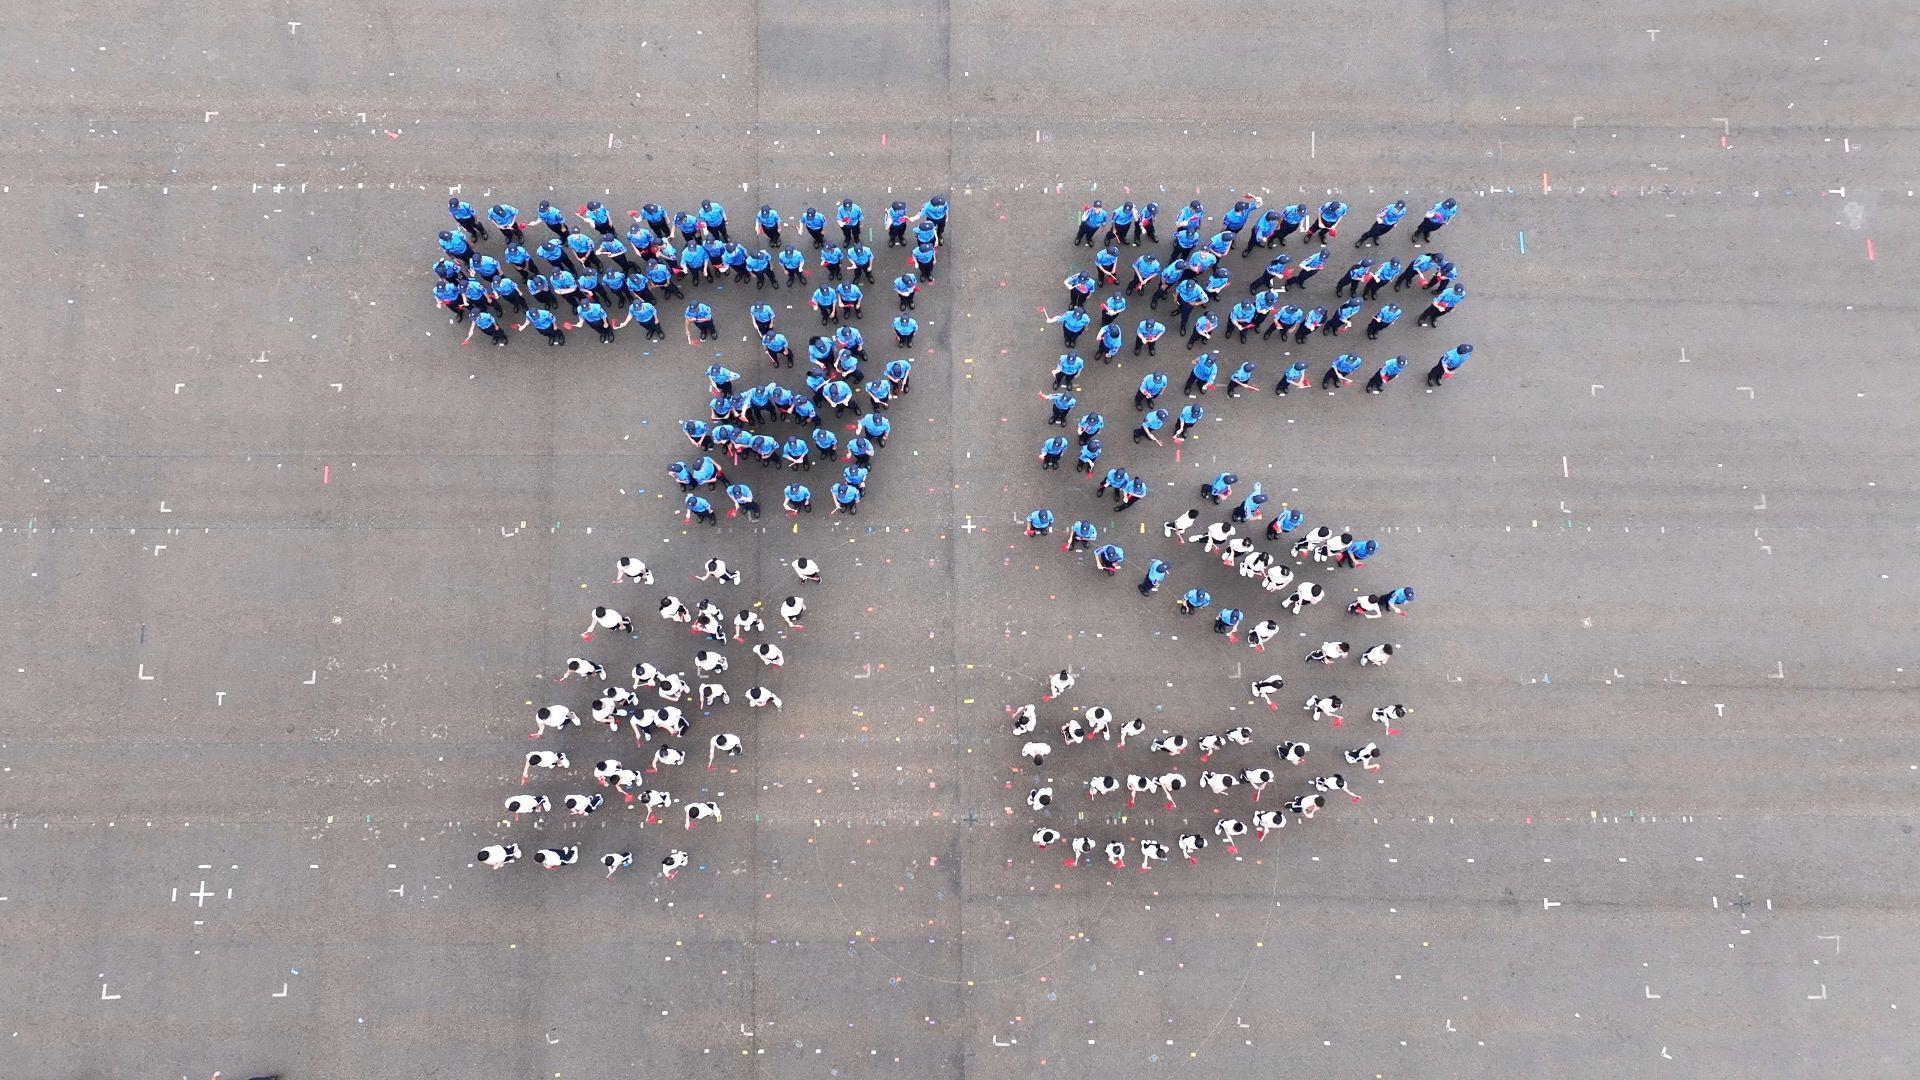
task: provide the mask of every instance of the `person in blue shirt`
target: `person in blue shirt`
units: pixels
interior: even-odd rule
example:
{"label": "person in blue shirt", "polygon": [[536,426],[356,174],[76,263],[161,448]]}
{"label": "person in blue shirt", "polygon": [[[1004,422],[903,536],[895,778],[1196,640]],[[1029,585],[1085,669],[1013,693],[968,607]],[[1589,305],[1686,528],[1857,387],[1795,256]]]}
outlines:
{"label": "person in blue shirt", "polygon": [[1349,211],[1348,205],[1338,199],[1327,201],[1322,205],[1313,224],[1308,228],[1305,238],[1309,244],[1317,240],[1326,240],[1337,236],[1337,227]]}
{"label": "person in blue shirt", "polygon": [[1455,308],[1465,297],[1466,289],[1456,281],[1447,285],[1445,289],[1435,296],[1415,324],[1437,327],[1438,320]]}
{"label": "person in blue shirt", "polygon": [[927,245],[938,245],[940,237],[939,230],[931,221],[919,221],[913,228],[912,246]]}
{"label": "person in blue shirt", "polygon": [[718,202],[708,199],[702,199],[698,215],[699,221],[708,234],[723,242],[730,240],[727,230],[728,220],[724,207]]}
{"label": "person in blue shirt", "polygon": [[1226,389],[1228,398],[1235,398],[1241,390],[1253,391],[1254,381],[1258,368],[1258,364],[1250,360],[1239,364],[1231,374]]}
{"label": "person in blue shirt", "polygon": [[1118,246],[1110,244],[1096,252],[1094,261],[1096,272],[1102,287],[1119,285],[1116,270],[1119,263],[1120,253]]}
{"label": "person in blue shirt", "polygon": [[1262,512],[1261,508],[1271,499],[1262,489],[1262,485],[1256,481],[1252,486],[1250,493],[1244,498],[1231,514],[1232,522],[1243,523],[1258,519]]}
{"label": "person in blue shirt", "polygon": [[883,212],[888,237],[887,247],[892,248],[906,245],[905,233],[910,219],[905,201],[895,200]]}
{"label": "person in blue shirt", "polygon": [[1121,243],[1132,243],[1130,237],[1136,230],[1138,218],[1138,211],[1132,200],[1125,200],[1121,205],[1113,210],[1110,216],[1110,225],[1105,241],[1108,246]]}
{"label": "person in blue shirt", "polygon": [[1183,387],[1183,393],[1190,395],[1197,393],[1203,394],[1213,385],[1218,373],[1218,366],[1215,354],[1210,352],[1200,354],[1193,363],[1188,377]]}
{"label": "person in blue shirt", "polygon": [[1338,567],[1357,568],[1378,551],[1378,543],[1370,538],[1351,542],[1334,560],[1334,565]]}
{"label": "person in blue shirt", "polygon": [[608,344],[615,342],[615,334],[604,308],[596,301],[588,300],[577,309],[581,324],[595,330],[598,334],[601,343]]}
{"label": "person in blue shirt", "polygon": [[1144,346],[1149,356],[1156,355],[1156,344],[1166,331],[1165,325],[1152,318],[1142,319],[1137,327],[1132,354],[1138,356]]}
{"label": "person in blue shirt", "polygon": [[550,288],[555,296],[566,301],[577,311],[584,298],[578,287],[578,282],[574,274],[564,269],[558,269],[550,277]]}
{"label": "person in blue shirt", "polygon": [[1155,369],[1142,378],[1134,397],[1134,406],[1137,411],[1143,410],[1155,401],[1165,390],[1169,383],[1168,376],[1162,371]]}
{"label": "person in blue shirt", "polygon": [[912,360],[905,358],[900,358],[887,362],[882,372],[893,388],[896,396],[903,396],[908,393],[912,368]]}
{"label": "person in blue shirt", "polygon": [[1084,441],[1077,454],[1077,469],[1087,475],[1092,475],[1096,464],[1103,452],[1103,443],[1097,438],[1092,438]]}
{"label": "person in blue shirt", "polygon": [[1357,297],[1351,297],[1338,307],[1323,333],[1332,336],[1337,336],[1350,328],[1353,320],[1365,306],[1365,302]]}
{"label": "person in blue shirt", "polygon": [[895,278],[892,284],[898,300],[898,309],[903,312],[914,309],[919,283],[918,276],[911,271],[905,271]]}
{"label": "person in blue shirt", "polygon": [[1040,508],[1032,511],[1026,516],[1026,534],[1029,537],[1049,535],[1055,519],[1053,512],[1046,508]]}
{"label": "person in blue shirt", "polygon": [[772,274],[772,255],[765,249],[757,249],[744,255],[744,269],[753,277],[757,291],[770,286],[777,291],[780,283]]}
{"label": "person in blue shirt", "polygon": [[861,207],[850,198],[842,198],[835,218],[842,231],[844,245],[851,246],[859,242],[864,220],[864,213]]}
{"label": "person in blue shirt", "polygon": [[1324,246],[1303,259],[1284,279],[1279,287],[1279,291],[1285,292],[1292,288],[1301,288],[1324,267],[1329,257],[1328,251]]}
{"label": "person in blue shirt", "polygon": [[838,300],[843,316],[859,319],[863,317],[862,305],[864,294],[857,281],[842,282],[836,290]]}
{"label": "person in blue shirt", "polygon": [[1084,519],[1077,519],[1070,527],[1068,542],[1061,549],[1067,553],[1079,548],[1091,548],[1098,535],[1097,527],[1091,522]]}
{"label": "person in blue shirt", "polygon": [[721,364],[715,363],[708,366],[705,373],[714,394],[720,396],[728,396],[733,393],[734,381],[740,378],[740,375]]}
{"label": "person in blue shirt", "polygon": [[835,331],[833,337],[836,347],[852,354],[863,362],[866,358],[864,347],[864,336],[858,328],[850,325],[844,325]]}
{"label": "person in blue shirt", "polygon": [[854,398],[850,387],[845,381],[836,379],[824,383],[819,392],[820,399],[833,408],[836,416],[842,416],[850,406],[858,414],[860,410],[857,402]]}
{"label": "person in blue shirt", "polygon": [[1207,295],[1201,284],[1192,278],[1186,278],[1179,282],[1175,290],[1180,332],[1187,332],[1192,313],[1199,307],[1207,302]]}
{"label": "person in blue shirt", "polygon": [[509,342],[508,336],[502,328],[495,315],[487,311],[480,311],[475,316],[467,334],[461,344],[468,344],[476,331],[484,333],[498,346],[506,346]]}
{"label": "person in blue shirt", "polygon": [[839,293],[833,284],[824,283],[814,290],[809,301],[819,314],[821,326],[837,323],[839,315]]}
{"label": "person in blue shirt", "polygon": [[1155,229],[1157,218],[1161,208],[1157,202],[1151,200],[1140,209],[1138,227],[1132,240],[1137,245],[1140,234],[1144,234],[1149,243],[1156,244],[1160,242]]}
{"label": "person in blue shirt", "polygon": [[1329,316],[1329,310],[1324,306],[1317,306],[1306,313],[1297,332],[1294,339],[1296,343],[1304,343],[1314,333],[1320,330],[1325,324]]}
{"label": "person in blue shirt", "polygon": [[1400,273],[1400,264],[1396,259],[1388,258],[1378,264],[1368,271],[1361,294],[1362,298],[1370,301],[1376,298],[1380,289],[1394,279]]}
{"label": "person in blue shirt", "polygon": [[770,249],[780,247],[780,229],[781,221],[779,213],[768,204],[762,204],[755,216],[755,229]]}
{"label": "person in blue shirt", "polygon": [[1210,342],[1213,334],[1219,326],[1221,320],[1209,309],[1201,309],[1195,319],[1192,332],[1187,340],[1187,347],[1191,348],[1204,342]]}
{"label": "person in blue shirt", "polygon": [[558,298],[553,291],[551,281],[543,275],[535,274],[528,279],[527,286],[527,291],[534,301],[549,307],[557,305]]}
{"label": "person in blue shirt", "polygon": [[1385,305],[1372,316],[1366,332],[1366,336],[1368,340],[1376,339],[1379,333],[1389,327],[1402,316],[1402,309],[1395,305],[1390,303]]}
{"label": "person in blue shirt", "polygon": [[559,320],[555,317],[551,311],[544,308],[530,308],[525,319],[514,329],[523,331],[530,325],[545,338],[549,346],[565,346],[565,336]]}
{"label": "person in blue shirt", "polygon": [[467,309],[466,293],[462,284],[457,284],[453,281],[443,280],[436,282],[432,289],[437,305],[449,311],[453,315],[449,319],[450,324],[457,323],[464,317]]}
{"label": "person in blue shirt", "polygon": [[1393,286],[1394,291],[1399,291],[1410,283],[1418,281],[1417,287],[1424,288],[1428,277],[1438,265],[1437,253],[1421,253],[1413,258],[1395,280]]}
{"label": "person in blue shirt", "polygon": [[1357,295],[1360,288],[1367,278],[1375,262],[1372,258],[1358,260],[1342,277],[1336,286],[1335,293],[1336,297],[1351,293]]}
{"label": "person in blue shirt", "polygon": [[760,516],[760,507],[750,486],[737,482],[727,486],[725,492],[734,505],[734,509],[728,513],[730,517],[745,513],[753,520],[758,520]]}
{"label": "person in blue shirt", "polygon": [[593,238],[584,233],[574,232],[565,237],[565,245],[569,254],[580,260],[583,266],[597,269],[601,266],[597,253],[597,245]]}
{"label": "person in blue shirt", "polygon": [[1177,418],[1177,422],[1173,438],[1177,442],[1185,442],[1185,434],[1205,418],[1205,409],[1197,403],[1190,403],[1182,407]]}
{"label": "person in blue shirt", "polygon": [[1129,294],[1138,294],[1143,293],[1148,284],[1158,278],[1162,271],[1163,265],[1157,256],[1150,251],[1143,253],[1133,261],[1134,280],[1125,291]]}
{"label": "person in blue shirt", "polygon": [[1387,384],[1397,377],[1405,370],[1407,364],[1405,356],[1394,356],[1385,361],[1380,369],[1370,378],[1365,387],[1368,394],[1378,394],[1383,392]]}
{"label": "person in blue shirt", "polygon": [[1043,442],[1039,458],[1043,470],[1058,470],[1060,459],[1071,443],[1065,438],[1057,435],[1049,438]]}
{"label": "person in blue shirt", "polygon": [[1231,642],[1238,642],[1236,630],[1244,618],[1244,613],[1237,608],[1222,608],[1217,614],[1214,624],[1214,633],[1223,635]]}
{"label": "person in blue shirt", "polygon": [[536,217],[558,238],[563,238],[572,231],[567,223],[565,214],[547,200],[542,199],[536,208]]}
{"label": "person in blue shirt", "polygon": [[444,230],[438,233],[438,244],[446,256],[464,263],[469,262],[475,251],[463,235]]}
{"label": "person in blue shirt", "polygon": [[1235,302],[1229,312],[1229,332],[1237,334],[1239,342],[1244,343],[1249,332],[1257,328],[1260,319],[1255,303],[1250,299]]}
{"label": "person in blue shirt", "polygon": [[939,244],[943,243],[950,210],[947,198],[937,195],[930,198],[912,220],[918,221],[923,219],[934,227],[935,233],[934,243]]}
{"label": "person in blue shirt", "polygon": [[1353,380],[1349,377],[1364,364],[1363,358],[1353,354],[1342,354],[1334,359],[1321,381],[1321,388],[1329,390],[1350,385]]}
{"label": "person in blue shirt", "polygon": [[590,201],[577,211],[576,215],[593,227],[596,232],[603,235],[614,235],[615,231],[612,226],[609,212],[604,205],[596,201]]}
{"label": "person in blue shirt", "polygon": [[1056,390],[1073,389],[1073,384],[1078,375],[1084,370],[1085,362],[1077,353],[1067,352],[1059,357],[1052,375],[1052,388]]}
{"label": "person in blue shirt", "polygon": [[811,490],[803,484],[797,482],[785,486],[783,493],[783,507],[790,516],[796,516],[801,513],[811,513]]}
{"label": "person in blue shirt", "polygon": [[701,244],[688,244],[680,254],[680,268],[683,274],[690,277],[692,285],[710,277],[711,266],[706,250]]}
{"label": "person in blue shirt", "polygon": [[847,459],[864,467],[870,467],[875,444],[863,436],[856,436],[848,442]]}
{"label": "person in blue shirt", "polygon": [[1084,206],[1079,216],[1074,243],[1076,247],[1084,243],[1088,246],[1096,246],[1096,237],[1100,229],[1108,224],[1109,216],[1101,200],[1096,199]]}
{"label": "person in blue shirt", "polygon": [[794,354],[789,341],[784,334],[776,330],[771,330],[760,339],[772,365],[777,367],[784,358],[787,368],[794,367]]}
{"label": "person in blue shirt", "polygon": [[497,299],[504,301],[516,311],[521,312],[525,311],[527,304],[520,287],[511,277],[503,276],[493,284],[494,293]]}
{"label": "person in blue shirt", "polygon": [[1065,346],[1070,350],[1074,348],[1078,338],[1091,323],[1091,317],[1080,307],[1070,307],[1059,316],[1053,316],[1046,319],[1049,324],[1056,323],[1061,324]]}
{"label": "person in blue shirt", "polygon": [[1120,315],[1124,313],[1128,305],[1128,301],[1122,292],[1114,292],[1105,297],[1100,306],[1100,327],[1104,328],[1114,323]]}
{"label": "person in blue shirt", "polygon": [[638,213],[640,221],[656,236],[664,239],[670,235],[669,217],[666,211],[657,204],[649,202],[642,205]]}
{"label": "person in blue shirt", "polygon": [[1400,586],[1387,593],[1383,598],[1383,602],[1388,609],[1401,616],[1405,616],[1404,607],[1414,601],[1416,592],[1409,586]]}
{"label": "person in blue shirt", "polygon": [[1067,288],[1067,307],[1076,309],[1083,307],[1095,287],[1095,281],[1083,272],[1075,271],[1062,281],[1062,285]]}
{"label": "person in blue shirt", "polygon": [[1284,340],[1295,331],[1304,320],[1305,314],[1299,307],[1289,304],[1281,306],[1275,311],[1273,321],[1261,335],[1264,341],[1278,332]]}
{"label": "person in blue shirt", "polygon": [[763,337],[773,330],[776,317],[775,309],[771,305],[761,302],[756,302],[749,307],[749,315],[754,325],[755,332]]}
{"label": "person in blue shirt", "polygon": [[1367,230],[1353,245],[1356,249],[1364,245],[1378,246],[1379,238],[1388,234],[1404,217],[1408,209],[1404,200],[1397,200],[1382,209],[1376,216],[1374,223]]}
{"label": "person in blue shirt", "polygon": [[1260,217],[1253,222],[1253,228],[1248,243],[1242,248],[1241,259],[1249,258],[1256,249],[1265,249],[1271,247],[1282,223],[1282,212],[1277,209],[1268,209],[1262,213]]}
{"label": "person in blue shirt", "polygon": [[1209,606],[1212,601],[1210,594],[1203,588],[1195,587],[1188,590],[1180,599],[1177,605],[1182,614],[1190,615],[1195,611]]}
{"label": "person in blue shirt", "polygon": [[1080,442],[1084,444],[1102,431],[1106,422],[1103,414],[1096,412],[1089,412],[1083,416],[1077,425],[1077,434]]}
{"label": "person in blue shirt", "polygon": [[1194,199],[1176,213],[1176,230],[1197,230],[1200,224],[1204,223],[1206,216],[1204,206],[1200,200]]}
{"label": "person in blue shirt", "polygon": [[790,469],[811,471],[810,446],[804,438],[796,434],[789,436],[782,445],[782,462]]}
{"label": "person in blue shirt", "polygon": [[911,346],[918,329],[917,320],[906,314],[901,314],[894,319],[891,325],[896,338],[897,345],[903,348]]}
{"label": "person in blue shirt", "polygon": [[826,242],[824,232],[828,222],[826,216],[812,206],[807,206],[799,219],[801,225],[808,233],[813,241],[813,245],[816,251],[820,250]]}
{"label": "person in blue shirt", "polygon": [[648,342],[664,342],[667,332],[660,328],[660,310],[643,300],[636,300],[626,311],[626,316],[615,329],[624,329],[628,323],[639,323],[639,330],[647,332]]}
{"label": "person in blue shirt", "polygon": [[1452,198],[1445,198],[1430,209],[1416,228],[1413,237],[1413,246],[1420,246],[1442,227],[1452,220],[1458,210],[1458,202]]}
{"label": "person in blue shirt", "polygon": [[684,523],[691,523],[697,520],[708,525],[717,526],[718,520],[711,503],[700,495],[689,494],[684,497],[685,512]]}
{"label": "person in blue shirt", "polygon": [[1236,474],[1229,472],[1222,472],[1212,480],[1202,485],[1202,495],[1217,505],[1225,498],[1231,494],[1233,484],[1237,483],[1239,479]]}
{"label": "person in blue shirt", "polygon": [[1155,592],[1171,571],[1171,565],[1157,558],[1150,561],[1142,581],[1139,586],[1140,593],[1144,596],[1150,595]]}
{"label": "person in blue shirt", "polygon": [[1158,433],[1170,419],[1169,411],[1160,407],[1143,412],[1139,425],[1133,433],[1133,440],[1136,444],[1143,438],[1152,441],[1155,445],[1164,446],[1158,437]]}
{"label": "person in blue shirt", "polygon": [[1283,536],[1296,530],[1304,521],[1304,514],[1296,508],[1286,508],[1267,526],[1266,536],[1269,541],[1277,541]]}
{"label": "person in blue shirt", "polygon": [[851,516],[857,515],[857,505],[863,494],[861,489],[842,481],[832,485],[830,489],[835,505],[829,514],[845,513]]}
{"label": "person in blue shirt", "polygon": [[486,239],[488,234],[483,224],[478,220],[476,211],[470,204],[456,197],[449,197],[449,212],[461,229],[474,239]]}
{"label": "person in blue shirt", "polygon": [[[860,242],[847,247],[846,254],[853,273],[853,280],[858,282],[864,279],[867,284],[875,284],[875,279],[872,270],[874,254],[870,247]],[[921,267],[924,276],[928,281],[932,280],[931,274],[924,271],[930,270],[933,253],[929,244],[926,265]],[[919,252],[917,248],[914,254],[916,266],[920,265]]]}
{"label": "person in blue shirt", "polygon": [[804,286],[808,283],[805,267],[804,255],[790,245],[781,248],[777,256],[777,261],[786,274],[786,283],[791,286],[797,285]]}
{"label": "person in blue shirt", "polygon": [[1111,576],[1117,573],[1124,561],[1125,556],[1124,551],[1121,547],[1109,542],[1094,550],[1094,557],[1096,565],[1100,570]]}
{"label": "person in blue shirt", "polygon": [[1243,229],[1254,212],[1260,208],[1261,200],[1257,197],[1249,196],[1238,199],[1222,218],[1223,231],[1236,235]]}
{"label": "person in blue shirt", "polygon": [[846,264],[844,248],[830,242],[820,249],[820,258],[822,267],[826,271],[829,281],[836,282],[843,280],[843,272]]}
{"label": "person in blue shirt", "polygon": [[885,440],[890,431],[890,420],[883,414],[877,411],[870,411],[861,417],[859,427],[860,433],[877,447],[884,447]]}
{"label": "person in blue shirt", "polygon": [[683,494],[694,491],[698,486],[698,482],[695,478],[691,468],[685,461],[675,461],[666,468],[670,476],[678,485]]}
{"label": "person in blue shirt", "polygon": [[1436,388],[1445,380],[1451,378],[1472,355],[1473,346],[1469,344],[1461,344],[1445,353],[1431,370],[1427,378],[1427,386]]}
{"label": "person in blue shirt", "polygon": [[694,301],[685,310],[688,344],[693,344],[693,333],[697,328],[700,340],[717,339],[717,329],[712,308],[704,302]]}
{"label": "person in blue shirt", "polygon": [[519,242],[524,235],[524,228],[518,222],[518,211],[511,204],[497,203],[490,206],[487,211],[487,217],[501,229],[504,239],[508,242]]}

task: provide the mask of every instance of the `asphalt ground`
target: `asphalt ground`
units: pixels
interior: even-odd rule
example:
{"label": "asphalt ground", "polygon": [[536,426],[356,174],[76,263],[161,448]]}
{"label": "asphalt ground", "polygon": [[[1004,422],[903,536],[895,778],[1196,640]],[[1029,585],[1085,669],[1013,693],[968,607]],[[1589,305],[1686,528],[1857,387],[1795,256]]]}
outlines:
{"label": "asphalt ground", "polygon": [[[1336,4],[1293,15],[1246,3],[1171,14],[1161,6],[708,4],[689,9],[203,5],[132,10],[82,1],[10,26],[0,194],[24,258],[0,309],[13,704],[0,732],[9,857],[0,866],[6,1076],[1108,1076],[1905,1075],[1915,1051],[1914,663],[1915,307],[1900,269],[1919,240],[1911,101],[1916,15],[1902,4],[1570,7]],[[723,200],[742,225],[757,205],[952,197],[952,240],[921,302],[914,382],[857,518],[683,528],[667,478],[714,355],[755,376],[741,289],[720,291],[721,343],[643,342],[466,348],[428,302],[425,270],[450,188],[476,204]],[[1075,213],[1089,198],[1203,199],[1216,216],[1239,190],[1279,201],[1464,202],[1439,239],[1471,292],[1437,332],[1403,323],[1355,352],[1415,360],[1388,393],[1221,398],[1179,457],[1108,440],[1157,492],[1116,520],[1080,476],[1035,469],[1058,308]],[[686,765],[670,787],[723,805],[724,822],[640,831],[630,810],[515,824],[498,811],[527,748],[566,745],[577,769],[527,791],[593,790],[581,766],[621,744],[593,727],[529,744],[530,705],[575,689],[551,685],[595,602],[638,609],[641,643],[596,641],[610,669],[690,647],[645,610],[659,594],[771,603],[799,589],[785,564],[804,554],[826,570],[772,685],[786,708],[698,718],[693,739],[737,730],[748,753],[717,774]],[[1308,823],[1143,875],[1034,850],[1024,792],[1050,778],[1062,832],[1166,840],[1249,806],[1188,788],[1177,811],[1085,802],[1075,785],[1153,763],[1135,748],[1064,747],[1039,770],[1018,759],[1005,714],[1068,665],[1080,674],[1070,698],[1191,735],[1247,722],[1259,739],[1217,760],[1273,767],[1272,742],[1305,737],[1316,749],[1267,801],[1366,738],[1386,745],[1385,766]],[[1263,618],[1272,602],[1157,532],[1222,467],[1383,546],[1363,571],[1307,571],[1333,593],[1412,583],[1411,617],[1364,625],[1324,603],[1258,655],[1170,607],[1196,581]],[[1113,582],[1018,525],[1033,506],[1122,524],[1129,569]],[[1310,723],[1293,698],[1320,690],[1416,708],[1398,736]],[[1308,670],[1298,655],[1331,636],[1404,645],[1390,668]],[[569,871],[474,868],[479,845],[581,843]],[[1081,401],[1126,425],[1140,361],[1083,376]],[[1458,341],[1477,345],[1463,375],[1428,395],[1419,374]],[[1264,667],[1289,677],[1287,712],[1258,710],[1242,684]],[[1130,587],[1148,556],[1173,552],[1175,577],[1152,601]],[[1225,349],[1273,381],[1292,355],[1273,342]],[[712,554],[747,571],[738,589],[687,581]],[[607,585],[620,554],[647,558],[658,585]],[[631,848],[637,868],[603,885],[596,855]],[[672,883],[648,875],[675,845],[695,863]],[[1297,346],[1318,375],[1335,344]],[[884,283],[865,321],[883,340]],[[1178,385],[1188,350],[1158,357]]]}

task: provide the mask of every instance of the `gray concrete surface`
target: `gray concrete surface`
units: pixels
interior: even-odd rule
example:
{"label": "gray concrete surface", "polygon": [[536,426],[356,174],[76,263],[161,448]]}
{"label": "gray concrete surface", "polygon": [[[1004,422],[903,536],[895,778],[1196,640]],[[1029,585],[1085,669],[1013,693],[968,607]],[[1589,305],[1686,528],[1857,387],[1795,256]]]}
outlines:
{"label": "gray concrete surface", "polygon": [[[1,308],[10,708],[0,730],[0,977],[6,1077],[768,1076],[1906,1076],[1916,1051],[1915,618],[1915,302],[1914,13],[1908,6],[1349,4],[1289,12],[1262,5],[785,4],[507,6],[226,3],[135,9],[85,2],[15,19],[0,100],[0,195],[21,259]],[[1365,801],[1196,868],[1070,871],[1035,849],[1005,715],[1053,667],[1082,669],[1074,704],[1101,701],[1194,733],[1235,717],[1330,753],[1349,739],[1249,705],[1234,678],[1256,659],[1018,530],[1025,509],[1095,512],[1089,484],[1032,469],[1056,332],[1038,320],[1072,265],[1071,217],[1094,187],[1173,201],[1197,190],[1217,214],[1235,188],[1356,206],[1459,195],[1466,209],[1441,237],[1473,291],[1439,333],[1403,325],[1359,352],[1408,351],[1418,368],[1387,395],[1225,400],[1180,460],[1114,449],[1166,486],[1134,515],[1154,526],[1219,466],[1383,540],[1376,564],[1336,585],[1414,583],[1417,614],[1387,629],[1407,650],[1386,672],[1308,673],[1293,653],[1354,623],[1325,604],[1260,658],[1296,684],[1417,706]],[[477,202],[726,200],[740,221],[759,203],[953,193],[950,261],[921,304],[923,360],[860,518],[688,535],[663,476],[707,359],[683,344],[459,349],[422,278],[450,186]],[[594,603],[662,592],[711,552],[750,568],[740,594],[784,596],[794,555],[820,558],[830,577],[777,680],[785,713],[720,720],[750,740],[735,770],[674,780],[728,808],[710,831],[634,831],[631,816],[503,824],[527,720]],[[677,882],[471,867],[472,850],[497,837],[632,846],[643,868],[674,842],[697,856]],[[1132,838],[1207,824],[1221,799],[1082,822],[1073,792],[1103,750],[1052,759],[1061,828]],[[1480,349],[1463,378],[1428,396],[1417,370],[1462,339]],[[1123,417],[1139,363],[1087,377],[1084,401]],[[751,365],[739,290],[726,292],[721,353]],[[628,552],[661,569],[659,590],[604,584]],[[1227,580],[1187,550],[1174,580]],[[588,760],[613,743],[591,729],[566,740]],[[1270,383],[1284,355],[1250,346]],[[1134,535],[1132,566],[1167,545]]]}

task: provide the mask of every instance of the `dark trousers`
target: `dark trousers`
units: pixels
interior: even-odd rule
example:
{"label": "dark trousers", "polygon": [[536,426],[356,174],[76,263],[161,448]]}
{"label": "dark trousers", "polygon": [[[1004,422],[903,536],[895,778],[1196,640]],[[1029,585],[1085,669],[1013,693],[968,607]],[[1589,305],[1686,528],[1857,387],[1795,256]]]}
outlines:
{"label": "dark trousers", "polygon": [[1413,235],[1413,243],[1420,244],[1427,240],[1440,226],[1424,218],[1416,228]]}
{"label": "dark trousers", "polygon": [[1183,389],[1183,393],[1191,394],[1196,392],[1204,394],[1207,383],[1199,375],[1190,373],[1185,382]]}
{"label": "dark trousers", "polygon": [[858,243],[861,235],[861,225],[841,225],[843,236],[843,245],[850,246]]}
{"label": "dark trousers", "polygon": [[1368,393],[1381,393],[1384,389],[1387,382],[1379,372],[1376,372],[1369,380],[1366,384],[1365,388]]}
{"label": "dark trousers", "polygon": [[1390,232],[1393,226],[1375,222],[1369,228],[1355,243],[1356,249],[1371,242],[1371,246],[1378,246],[1378,238]]}
{"label": "dark trousers", "polygon": [[784,268],[786,272],[786,282],[790,285],[798,284],[803,285],[807,284],[808,280],[804,269],[792,268]]}
{"label": "dark trousers", "polygon": [[1082,221],[1078,226],[1073,246],[1079,246],[1083,243],[1093,247],[1098,227]]}
{"label": "dark trousers", "polygon": [[484,226],[476,219],[455,219],[460,227],[470,236],[476,239],[485,239],[488,234]]}
{"label": "dark trousers", "polygon": [[1427,377],[1427,385],[1431,387],[1438,387],[1446,377],[1447,373],[1443,362],[1435,365],[1430,371]]}

